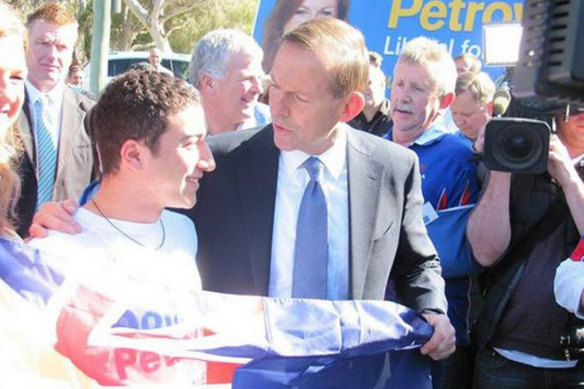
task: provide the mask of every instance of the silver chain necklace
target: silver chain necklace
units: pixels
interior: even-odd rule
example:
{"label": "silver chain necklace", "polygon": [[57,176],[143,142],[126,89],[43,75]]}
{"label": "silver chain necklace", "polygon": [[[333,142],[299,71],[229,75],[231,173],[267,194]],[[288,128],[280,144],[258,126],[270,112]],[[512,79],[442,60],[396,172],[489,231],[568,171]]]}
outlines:
{"label": "silver chain necklace", "polygon": [[[117,231],[128,239],[140,246],[145,248],[145,245],[140,242],[129,235],[116,226],[101,210],[94,199],[91,199],[92,204],[93,204],[100,215]],[[162,238],[161,243],[154,249],[159,251],[164,244],[166,236],[165,229],[164,225],[161,218],[159,220],[161,226],[162,232]]]}

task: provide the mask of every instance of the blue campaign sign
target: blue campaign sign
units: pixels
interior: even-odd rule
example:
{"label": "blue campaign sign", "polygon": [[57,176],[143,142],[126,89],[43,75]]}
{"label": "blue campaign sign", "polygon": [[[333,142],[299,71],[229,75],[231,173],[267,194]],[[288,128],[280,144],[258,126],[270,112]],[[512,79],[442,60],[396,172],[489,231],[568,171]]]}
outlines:
{"label": "blue campaign sign", "polygon": [[[290,19],[301,14],[306,18],[310,15],[326,16],[332,14],[349,22],[363,32],[368,48],[381,54],[384,59],[382,68],[386,74],[391,75],[398,56],[406,42],[418,36],[423,35],[442,42],[453,56],[468,52],[482,58],[483,39],[482,28],[483,24],[504,22],[520,22],[523,11],[523,0],[486,0],[480,1],[460,0],[304,0],[260,0],[253,34],[255,39],[261,44],[269,57],[268,42],[263,41],[270,28],[282,29]],[[503,73],[503,68],[488,67],[484,68],[494,78]],[[502,48],[507,42],[500,42]],[[266,23],[271,17],[272,23]]]}

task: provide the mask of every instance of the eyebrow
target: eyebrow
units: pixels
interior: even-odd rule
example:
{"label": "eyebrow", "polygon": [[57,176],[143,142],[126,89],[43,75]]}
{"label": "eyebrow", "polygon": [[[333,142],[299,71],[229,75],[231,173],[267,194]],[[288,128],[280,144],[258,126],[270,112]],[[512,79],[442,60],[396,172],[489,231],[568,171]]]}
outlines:
{"label": "eyebrow", "polygon": [[204,132],[195,134],[187,135],[184,136],[180,138],[180,141],[181,143],[191,139],[197,138],[201,138],[208,134],[207,133],[206,131]]}

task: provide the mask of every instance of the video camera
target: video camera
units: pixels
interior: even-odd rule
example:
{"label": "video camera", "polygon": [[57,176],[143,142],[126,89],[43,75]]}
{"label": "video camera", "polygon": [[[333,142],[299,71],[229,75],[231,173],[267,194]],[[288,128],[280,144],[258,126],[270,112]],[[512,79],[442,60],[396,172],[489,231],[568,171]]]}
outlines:
{"label": "video camera", "polygon": [[[498,89],[494,99],[495,114],[502,115],[511,103],[505,118],[494,118],[486,125],[484,145],[484,159],[486,167],[491,170],[537,174],[546,171],[549,149],[549,139],[552,132],[550,125],[559,113],[565,112],[564,117],[567,121],[571,105],[584,106],[584,58],[581,54],[584,50],[584,23],[579,23],[584,17],[584,3],[580,0],[525,0],[523,20],[521,25],[505,23],[484,26],[484,51],[486,64],[509,66],[503,86]],[[518,49],[508,51],[518,28],[520,36]],[[506,37],[501,41],[501,33]]]}
{"label": "video camera", "polygon": [[584,359],[584,327],[578,326],[572,326],[565,335],[560,337],[560,344],[564,350],[564,356],[567,361]]}

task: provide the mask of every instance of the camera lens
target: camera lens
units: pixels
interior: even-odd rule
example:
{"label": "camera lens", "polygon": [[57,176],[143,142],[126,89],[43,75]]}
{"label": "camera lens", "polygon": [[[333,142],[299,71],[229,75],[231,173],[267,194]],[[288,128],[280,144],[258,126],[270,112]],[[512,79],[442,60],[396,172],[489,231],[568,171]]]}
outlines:
{"label": "camera lens", "polygon": [[485,131],[484,160],[486,167],[490,170],[524,173],[538,174],[547,170],[550,129],[548,125],[542,121],[514,118],[493,118],[489,122]]}
{"label": "camera lens", "polygon": [[537,133],[523,126],[510,126],[502,135],[499,140],[499,151],[497,154],[503,163],[514,165],[518,167],[531,165],[541,152],[542,147],[542,143]]}
{"label": "camera lens", "polygon": [[526,137],[521,133],[513,134],[513,135],[506,139],[503,145],[504,149],[504,153],[512,160],[524,160],[530,156],[534,149],[532,139],[528,137]]}

